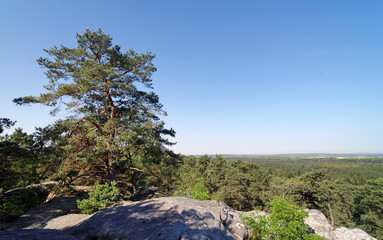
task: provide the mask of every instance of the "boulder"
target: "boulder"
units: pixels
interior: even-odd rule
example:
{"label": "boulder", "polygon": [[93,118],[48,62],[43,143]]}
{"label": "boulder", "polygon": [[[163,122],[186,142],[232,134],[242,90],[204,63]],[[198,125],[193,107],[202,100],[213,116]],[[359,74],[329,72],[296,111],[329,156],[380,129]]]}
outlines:
{"label": "boulder", "polygon": [[304,211],[308,212],[309,216],[305,218],[305,223],[314,230],[316,234],[322,237],[326,240],[377,240],[371,236],[362,230],[356,228],[352,229],[348,229],[344,227],[338,227],[335,229],[329,224],[327,219],[323,213],[318,210],[310,209]]}
{"label": "boulder", "polygon": [[4,197],[9,197],[13,195],[17,195],[27,190],[32,190],[38,192],[42,194],[48,195],[48,194],[54,187],[58,185],[58,182],[54,181],[49,181],[51,182],[48,182],[36,184],[29,185],[25,187],[21,188],[13,189],[8,191],[3,194]]}
{"label": "boulder", "polygon": [[368,234],[362,230],[360,229],[355,228],[353,229],[348,229],[344,227],[339,227],[330,233],[330,240],[375,240],[377,239],[373,238]]}
{"label": "boulder", "polygon": [[40,228],[44,228],[46,226],[47,222],[59,216],[66,215],[70,210],[78,208],[77,207],[76,197],[59,197],[54,199],[38,207],[33,208],[28,211],[22,215],[6,230],[34,229]]}
{"label": "boulder", "polygon": [[325,239],[330,239],[330,235],[329,235],[333,228],[329,223],[327,219],[323,213],[321,211],[313,209],[307,209],[305,211],[310,215],[304,219],[304,223],[314,230],[316,234],[324,238]]}
{"label": "boulder", "polygon": [[27,230],[3,231],[0,231],[0,240],[40,240],[45,239],[64,240],[79,240],[64,232],[58,230],[40,229],[29,229]]}
{"label": "boulder", "polygon": [[141,186],[137,186],[139,187],[136,187],[134,194],[131,195],[129,199],[129,200],[134,201],[140,201],[147,200],[149,199],[162,197],[169,196],[169,195],[163,192],[159,191],[159,189],[155,187]]}
{"label": "boulder", "polygon": [[163,197],[156,199],[148,200],[140,202],[128,203],[122,206],[113,207],[101,212],[96,213],[89,218],[76,225],[65,230],[68,233],[79,239],[116,239],[125,240],[132,239],[164,239],[168,240],[189,239],[212,239],[210,240],[227,239],[231,240],[240,239],[246,239],[248,232],[239,214],[222,202],[212,201],[203,201],[182,197]]}

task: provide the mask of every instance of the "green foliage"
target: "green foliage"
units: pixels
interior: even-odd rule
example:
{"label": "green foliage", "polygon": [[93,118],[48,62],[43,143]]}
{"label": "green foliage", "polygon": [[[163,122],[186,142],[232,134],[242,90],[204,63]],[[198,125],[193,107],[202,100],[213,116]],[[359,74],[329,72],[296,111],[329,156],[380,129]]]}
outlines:
{"label": "green foliage", "polygon": [[354,211],[353,210],[358,226],[368,232],[375,237],[379,239],[383,238],[383,182],[383,178],[379,178],[379,179],[367,181],[366,185],[359,189],[355,202]]}
{"label": "green foliage", "polygon": [[210,200],[210,196],[208,191],[207,190],[207,189],[202,181],[198,181],[194,187],[192,194],[192,198],[199,200]]}
{"label": "green foliage", "polygon": [[301,239],[305,240],[320,239],[324,238],[307,233],[308,226],[304,224],[304,219],[308,214],[298,207],[292,204],[288,204],[286,201],[279,198],[275,198],[274,200],[270,202],[271,210],[271,214],[268,216],[260,216],[256,219],[250,218],[245,218],[247,225],[251,228],[255,229],[256,236],[252,239],[271,239],[292,240]]}
{"label": "green foliage", "polygon": [[204,199],[209,195],[211,199],[223,201],[232,207],[239,210],[249,210],[253,209],[255,205],[262,205],[261,195],[263,190],[268,183],[269,179],[269,174],[260,170],[257,164],[244,162],[240,160],[228,162],[221,156],[210,157],[205,155],[197,158],[192,156],[188,157],[183,157],[183,164],[179,169],[179,181],[175,183],[175,189],[184,189],[184,191],[192,193],[203,186],[203,192],[206,192]]}
{"label": "green foliage", "polygon": [[89,191],[89,198],[82,200],[77,200],[77,204],[79,209],[81,209],[83,213],[88,214],[93,214],[93,213],[107,209],[109,207],[119,204],[121,200],[117,190],[116,182],[114,181],[109,184],[105,184],[101,185],[97,183],[93,186],[91,191]]}
{"label": "green foliage", "polygon": [[[137,171],[138,179],[142,172],[151,172],[151,166],[159,163],[163,155],[168,153],[165,147],[173,144],[163,136],[175,136],[174,130],[165,128],[160,116],[165,115],[157,94],[144,89],[152,89],[152,81],[151,76],[156,70],[152,62],[154,55],[150,52],[142,54],[137,53],[131,49],[123,53],[120,46],[112,44],[112,38],[100,30],[95,31],[87,29],[83,34],[77,34],[77,47],[71,48],[62,46],[44,50],[50,57],[37,59],[39,65],[47,70],[46,75],[49,80],[49,84],[45,85],[47,92],[38,96],[30,96],[14,99],[15,103],[20,105],[32,103],[40,103],[54,108],[51,113],[56,114],[63,102],[74,115],[67,118],[68,126],[66,134],[67,145],[65,149],[66,156],[65,160],[66,166],[72,166],[79,176],[86,175],[94,180],[101,180],[110,182],[116,179],[118,172],[125,174]],[[138,181],[135,175],[128,179],[134,183]]]}
{"label": "green foliage", "polygon": [[11,189],[11,188],[22,187],[39,181],[39,177],[36,172],[36,170],[38,163],[38,153],[33,136],[22,131],[22,129],[18,128],[10,135],[0,136],[0,163],[1,167],[0,172],[0,186],[4,191]]}
{"label": "green foliage", "polygon": [[0,118],[0,135],[4,130],[4,128],[9,128],[13,126],[16,123],[7,118]]}
{"label": "green foliage", "polygon": [[6,198],[3,198],[0,202],[0,212],[1,220],[6,221],[4,222],[12,221],[16,219],[25,212],[31,208],[36,206],[41,203],[41,197],[39,194],[39,192],[31,189],[26,189],[17,194],[11,196]]}
{"label": "green foliage", "polygon": [[56,122],[55,124],[42,128],[37,128],[35,132],[31,134],[24,133],[20,128],[15,129],[13,133],[4,136],[0,136],[0,187],[5,191],[13,188],[22,187],[45,180],[49,178],[53,178],[58,172],[58,170],[62,164],[64,153],[63,148],[67,143],[62,135],[66,128],[62,122]]}

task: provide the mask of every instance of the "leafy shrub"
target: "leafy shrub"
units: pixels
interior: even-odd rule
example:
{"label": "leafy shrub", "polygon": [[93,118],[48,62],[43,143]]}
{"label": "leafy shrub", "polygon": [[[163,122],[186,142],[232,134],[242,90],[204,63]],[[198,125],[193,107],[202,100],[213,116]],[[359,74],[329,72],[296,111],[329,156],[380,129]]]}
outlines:
{"label": "leafy shrub", "polygon": [[324,239],[319,236],[307,233],[308,226],[304,224],[304,219],[308,214],[298,207],[292,204],[287,203],[284,199],[276,198],[269,202],[272,210],[270,215],[266,216],[259,216],[255,219],[247,217],[245,221],[248,226],[254,230],[254,235],[252,239],[263,239],[294,240],[298,239],[307,240],[317,240]]}
{"label": "leafy shrub", "polygon": [[210,198],[210,197],[209,193],[207,189],[202,181],[198,181],[196,185],[194,187],[192,194],[192,198],[199,200],[209,200]]}
{"label": "leafy shrub", "polygon": [[199,200],[210,200],[211,198],[209,192],[204,183],[203,180],[199,179],[198,179],[193,187],[193,185],[187,186],[189,187],[182,186],[178,187],[173,193],[174,196],[187,197]]}
{"label": "leafy shrub", "polygon": [[39,192],[33,189],[25,189],[19,193],[5,198],[1,200],[0,211],[0,215],[2,220],[6,222],[15,220],[21,215],[31,208],[36,206],[40,204],[42,200],[42,197]]}
{"label": "leafy shrub", "polygon": [[92,214],[96,212],[104,210],[111,206],[117,205],[121,202],[120,197],[118,194],[117,189],[116,183],[114,180],[110,185],[108,184],[101,185],[96,183],[89,192],[89,198],[82,200],[77,200],[77,204],[84,214]]}

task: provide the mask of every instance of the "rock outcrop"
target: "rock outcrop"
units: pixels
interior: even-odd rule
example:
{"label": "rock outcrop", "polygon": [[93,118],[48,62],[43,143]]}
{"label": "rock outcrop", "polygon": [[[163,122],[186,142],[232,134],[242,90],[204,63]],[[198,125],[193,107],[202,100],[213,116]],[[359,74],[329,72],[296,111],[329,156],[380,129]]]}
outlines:
{"label": "rock outcrop", "polygon": [[316,234],[326,239],[330,239],[330,233],[333,229],[333,228],[329,223],[327,219],[323,213],[321,211],[313,209],[308,209],[304,210],[309,214],[309,216],[305,218],[304,223],[310,227],[314,230]]}
{"label": "rock outcrop", "polygon": [[77,208],[76,197],[59,197],[45,203],[41,206],[33,208],[28,211],[22,215],[6,230],[30,229],[34,229],[43,228],[46,226],[47,222],[53,219],[66,214],[71,210]]}
{"label": "rock outcrop", "polygon": [[22,188],[13,189],[8,191],[3,194],[4,197],[8,197],[14,195],[20,194],[25,191],[27,190],[31,190],[45,195],[48,195],[49,191],[53,188],[58,185],[58,182],[54,181],[49,181],[51,182],[48,182],[37,184],[30,185],[26,187]]}
{"label": "rock outcrop", "polygon": [[348,229],[344,227],[339,227],[330,233],[330,240],[375,240],[377,239],[373,238],[365,232],[363,230],[355,228],[353,229]]}
{"label": "rock outcrop", "polygon": [[308,212],[309,216],[305,218],[305,223],[314,230],[316,234],[322,237],[326,240],[377,240],[372,237],[362,230],[356,228],[351,230],[344,227],[339,227],[335,229],[330,225],[327,219],[323,213],[318,210],[310,209],[304,211]]}
{"label": "rock outcrop", "polygon": [[[201,201],[184,197],[165,197],[137,202],[123,202],[123,204],[92,215],[78,214],[71,214],[71,209],[76,208],[75,198],[61,197],[52,200],[37,208],[32,209],[25,214],[12,226],[8,230],[12,229],[15,231],[0,231],[0,240],[39,239],[57,239],[61,240],[86,239],[118,239],[122,240],[149,239],[183,240],[192,239],[219,240],[223,239],[234,240],[247,239],[248,231],[241,217],[254,217],[267,214],[260,211],[236,212],[224,203],[215,201]],[[317,235],[321,236],[326,240],[376,240],[360,229],[349,229],[342,227],[333,228],[323,214],[317,210],[305,210],[310,215],[305,218],[305,222]]]}
{"label": "rock outcrop", "polygon": [[239,239],[245,239],[247,236],[247,230],[240,216],[233,210],[225,204],[217,201],[201,201],[183,197],[165,197],[161,198],[148,200],[110,208],[102,212],[97,213],[79,224],[64,231],[79,239],[165,239],[169,240],[188,239],[209,239],[213,240],[224,239],[232,240]]}

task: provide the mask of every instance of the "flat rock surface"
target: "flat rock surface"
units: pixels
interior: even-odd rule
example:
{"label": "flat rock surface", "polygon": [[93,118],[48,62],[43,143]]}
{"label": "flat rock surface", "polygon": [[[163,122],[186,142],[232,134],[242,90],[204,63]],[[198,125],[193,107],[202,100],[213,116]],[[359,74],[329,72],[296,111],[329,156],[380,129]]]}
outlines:
{"label": "flat rock surface", "polygon": [[50,229],[63,230],[78,224],[83,221],[89,218],[92,215],[80,214],[68,214],[66,215],[57,217],[45,223],[44,229]]}
{"label": "flat rock surface", "polygon": [[143,201],[110,208],[102,212],[97,213],[77,225],[70,228],[65,231],[79,239],[117,239],[121,240],[151,239],[177,240],[198,239],[212,240],[225,239],[233,240],[238,239],[245,239],[248,233],[243,221],[237,213],[225,204],[217,201],[200,201],[183,197],[165,197],[161,198]]}
{"label": "flat rock surface", "polygon": [[59,216],[66,215],[70,210],[78,208],[77,207],[76,197],[59,197],[54,199],[40,206],[31,209],[25,213],[5,230],[10,230],[31,229],[44,228],[47,222]]}

